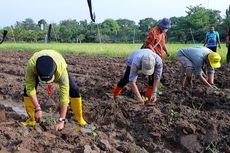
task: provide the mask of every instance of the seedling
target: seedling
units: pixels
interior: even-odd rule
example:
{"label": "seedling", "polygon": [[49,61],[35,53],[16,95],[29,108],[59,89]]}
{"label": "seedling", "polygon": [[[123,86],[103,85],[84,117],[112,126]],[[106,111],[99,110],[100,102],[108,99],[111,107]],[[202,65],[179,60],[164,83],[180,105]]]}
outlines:
{"label": "seedling", "polygon": [[[53,126],[54,125],[57,123],[58,119],[53,117],[52,114],[53,113],[48,113],[45,118],[45,122],[48,123],[48,124]],[[52,108],[48,108],[50,109],[47,111],[52,112]]]}
{"label": "seedling", "polygon": [[[196,103],[196,105],[194,104],[194,102],[192,101],[192,107],[193,107],[193,109],[201,110],[202,107],[203,106],[203,103],[200,104],[200,103]],[[197,105],[197,106],[196,106]]]}
{"label": "seedling", "polygon": [[96,130],[96,126],[92,126],[91,130],[91,134],[95,139],[97,135]]}
{"label": "seedling", "polygon": [[163,94],[163,87],[162,83],[159,83],[157,94],[160,96]]}
{"label": "seedling", "polygon": [[147,97],[143,96],[142,95],[142,100],[143,98],[144,102],[148,100]]}
{"label": "seedling", "polygon": [[210,144],[206,147],[206,150],[212,153],[219,153],[219,150],[217,148],[217,144],[212,143]]}
{"label": "seedling", "polygon": [[170,109],[169,112],[170,116],[175,118],[179,116],[180,114],[180,113],[172,109]]}
{"label": "seedling", "polygon": [[90,134],[93,138],[94,143],[96,143],[97,137],[96,126],[92,126],[91,129],[91,133]]}

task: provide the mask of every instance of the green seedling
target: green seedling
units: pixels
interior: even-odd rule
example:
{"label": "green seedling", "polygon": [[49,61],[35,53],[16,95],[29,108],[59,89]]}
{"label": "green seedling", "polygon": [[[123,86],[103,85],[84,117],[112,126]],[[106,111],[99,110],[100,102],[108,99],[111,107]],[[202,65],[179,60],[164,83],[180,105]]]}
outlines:
{"label": "green seedling", "polygon": [[[192,107],[193,107],[193,109],[201,110],[202,107],[203,106],[203,103],[200,104],[200,103],[196,103],[196,105],[194,104],[194,102],[192,101]],[[196,106],[197,105],[197,106]]]}
{"label": "green seedling", "polygon": [[49,113],[51,113],[53,111],[51,107],[49,107],[47,111]]}
{"label": "green seedling", "polygon": [[169,112],[170,116],[175,118],[179,116],[180,114],[180,113],[172,109],[170,109]]}
{"label": "green seedling", "polygon": [[147,97],[143,96],[142,95],[142,100],[143,98],[144,102],[148,100]]}
{"label": "green seedling", "polygon": [[163,84],[161,83],[159,83],[158,88],[157,94],[160,96],[163,94]]}
{"label": "green seedling", "polygon": [[160,97],[163,93],[162,91],[158,91],[157,93]]}
{"label": "green seedling", "polygon": [[48,114],[47,116],[46,114],[45,120],[46,124],[47,122],[48,124],[53,126],[54,125],[57,123],[58,119],[53,117],[52,114]]}
{"label": "green seedling", "polygon": [[52,108],[49,108],[47,111],[48,113],[45,118],[45,122],[49,124],[50,125],[55,125],[57,123],[58,119],[54,117],[53,118],[52,111],[53,111]]}
{"label": "green seedling", "polygon": [[92,125],[90,134],[93,138],[93,142],[96,143],[97,139],[97,137],[96,126],[93,126]]}
{"label": "green seedling", "polygon": [[96,130],[96,126],[92,126],[91,130],[91,134],[95,139],[97,135]]}
{"label": "green seedling", "polygon": [[220,153],[218,149],[217,148],[217,144],[212,143],[210,144],[206,147],[206,150],[212,153]]}

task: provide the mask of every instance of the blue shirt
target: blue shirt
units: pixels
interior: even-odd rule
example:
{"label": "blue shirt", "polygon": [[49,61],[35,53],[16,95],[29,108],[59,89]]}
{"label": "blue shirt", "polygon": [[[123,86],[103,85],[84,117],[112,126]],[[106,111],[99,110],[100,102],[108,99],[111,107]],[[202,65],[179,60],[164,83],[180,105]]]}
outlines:
{"label": "blue shirt", "polygon": [[219,37],[219,33],[215,31],[211,32],[208,32],[207,31],[205,40],[207,44],[207,47],[216,47],[217,46],[217,42]]}
{"label": "blue shirt", "polygon": [[162,74],[163,68],[163,64],[161,59],[156,53],[149,49],[139,49],[135,51],[128,57],[127,61],[127,65],[131,68],[130,71],[129,77],[129,81],[134,81],[135,83],[138,77],[138,71],[142,70],[141,69],[141,59],[144,55],[148,55],[153,56],[153,57],[155,60],[154,77],[156,79],[160,79]]}
{"label": "blue shirt", "polygon": [[[207,59],[208,55],[211,51],[211,50],[205,47],[192,47],[188,48],[184,48],[178,51],[177,56],[184,56],[190,60],[193,64],[194,68],[194,71],[195,75],[202,75],[202,67],[205,60]],[[210,67],[212,66],[208,66],[208,73],[214,73],[214,70]]]}

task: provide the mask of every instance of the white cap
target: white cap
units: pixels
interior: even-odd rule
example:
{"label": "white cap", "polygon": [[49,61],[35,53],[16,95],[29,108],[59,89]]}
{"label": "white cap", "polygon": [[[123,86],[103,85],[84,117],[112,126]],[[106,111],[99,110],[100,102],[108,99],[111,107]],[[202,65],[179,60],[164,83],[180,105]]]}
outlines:
{"label": "white cap", "polygon": [[155,65],[155,58],[151,55],[144,55],[142,58],[142,73],[146,75],[152,75],[154,71]]}

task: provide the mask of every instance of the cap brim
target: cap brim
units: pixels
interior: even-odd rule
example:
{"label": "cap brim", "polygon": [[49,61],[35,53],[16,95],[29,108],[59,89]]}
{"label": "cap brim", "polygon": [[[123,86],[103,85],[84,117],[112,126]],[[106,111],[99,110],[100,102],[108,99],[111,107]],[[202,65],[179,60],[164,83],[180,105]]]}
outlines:
{"label": "cap brim", "polygon": [[221,66],[220,62],[214,63],[212,63],[210,62],[211,67],[213,68],[217,68],[221,67]]}
{"label": "cap brim", "polygon": [[154,68],[150,70],[149,70],[142,68],[142,73],[145,75],[152,75],[154,71]]}

